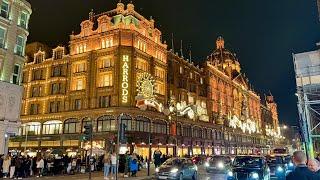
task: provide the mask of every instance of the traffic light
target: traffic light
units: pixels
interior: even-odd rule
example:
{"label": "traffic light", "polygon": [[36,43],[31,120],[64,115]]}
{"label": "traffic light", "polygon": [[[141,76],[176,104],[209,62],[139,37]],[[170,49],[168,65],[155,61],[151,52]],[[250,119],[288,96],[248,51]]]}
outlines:
{"label": "traffic light", "polygon": [[87,124],[84,126],[84,130],[85,129],[83,133],[84,135],[83,140],[87,141],[91,140],[92,134],[92,124]]}
{"label": "traffic light", "polygon": [[120,136],[119,141],[120,139],[120,143],[125,144],[127,141],[126,135],[125,134],[127,126],[125,124],[121,123],[120,124],[120,133],[119,131]]}

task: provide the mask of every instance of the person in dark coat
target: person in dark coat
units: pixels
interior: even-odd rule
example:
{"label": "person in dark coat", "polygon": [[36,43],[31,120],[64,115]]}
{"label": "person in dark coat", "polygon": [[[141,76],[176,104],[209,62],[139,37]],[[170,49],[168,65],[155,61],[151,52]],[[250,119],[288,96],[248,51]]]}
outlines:
{"label": "person in dark coat", "polygon": [[294,163],[296,168],[286,176],[286,180],[319,180],[313,172],[309,170],[306,164],[307,160],[307,158],[304,152],[302,151],[295,151],[293,154],[293,163]]}
{"label": "person in dark coat", "polygon": [[155,167],[159,167],[161,164],[161,158],[162,154],[160,150],[158,149],[156,150],[155,150],[153,155]]}

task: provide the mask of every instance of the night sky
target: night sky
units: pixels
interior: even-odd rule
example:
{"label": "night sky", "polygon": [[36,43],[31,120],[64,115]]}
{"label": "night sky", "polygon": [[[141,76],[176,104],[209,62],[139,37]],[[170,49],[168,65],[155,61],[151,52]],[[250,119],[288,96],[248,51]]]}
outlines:
{"label": "night sky", "polygon": [[[179,49],[180,40],[183,39],[185,53],[191,44],[193,60],[200,63],[215,47],[215,40],[220,35],[224,37],[226,48],[236,53],[244,72],[255,89],[261,94],[271,92],[278,104],[279,118],[281,123],[296,124],[298,119],[296,105],[294,72],[292,60],[292,54],[316,49],[316,44],[320,39],[320,34],[316,0],[268,0],[264,1],[258,0],[188,0],[133,0],[136,11],[146,17],[152,16],[163,35],[163,39],[167,40],[167,44],[171,44],[171,33],[174,33],[175,49]],[[116,7],[117,0],[29,0],[33,10],[29,24],[30,34],[28,38],[28,42],[40,41],[54,47],[58,45],[67,45],[69,37],[72,31],[79,32],[81,21],[87,19],[91,9],[98,13],[110,10]],[[129,2],[122,0],[125,4]]]}

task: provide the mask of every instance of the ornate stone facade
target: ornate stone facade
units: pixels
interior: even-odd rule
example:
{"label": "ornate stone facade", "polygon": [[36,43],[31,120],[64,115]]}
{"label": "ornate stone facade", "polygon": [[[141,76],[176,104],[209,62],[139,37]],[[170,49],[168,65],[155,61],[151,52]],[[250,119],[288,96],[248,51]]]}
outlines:
{"label": "ornate stone facade", "polygon": [[[46,52],[40,50],[34,54],[34,58],[24,67],[24,93],[21,117],[23,124],[21,128],[21,136],[10,142],[11,149],[40,149],[61,148],[70,152],[84,150],[89,146],[79,138],[85,124],[92,123],[94,130],[94,140],[96,150],[105,148],[110,142],[115,140],[119,118],[127,125],[128,147],[144,155],[148,154],[146,143],[150,132],[153,149],[159,147],[168,154],[190,154],[253,153],[264,150],[268,151],[267,138],[262,132],[262,121],[260,113],[260,98],[254,91],[249,88],[248,81],[240,72],[240,65],[236,59],[227,59],[228,56],[236,58],[223,48],[222,37],[217,40],[217,50],[212,55],[218,58],[218,51],[224,50],[220,55],[227,57],[222,59],[208,59],[201,68],[168,50],[166,43],[161,40],[161,33],[154,25],[155,21],[151,18],[146,19],[134,10],[134,5],[118,3],[116,9],[99,14],[89,13],[89,19],[81,22],[81,33],[70,35],[70,53],[66,55],[64,46],[53,49],[52,57],[46,58]],[[236,118],[240,121],[233,126],[229,123]]]}

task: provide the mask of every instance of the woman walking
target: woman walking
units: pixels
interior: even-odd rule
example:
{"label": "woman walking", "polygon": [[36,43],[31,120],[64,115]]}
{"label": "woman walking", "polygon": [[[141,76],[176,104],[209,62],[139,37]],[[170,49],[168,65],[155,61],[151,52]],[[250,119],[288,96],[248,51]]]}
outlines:
{"label": "woman walking", "polygon": [[110,164],[111,160],[110,158],[111,158],[109,153],[105,153],[104,160],[103,159],[104,165],[104,179],[106,180],[110,179],[108,177],[110,168]]}
{"label": "woman walking", "polygon": [[10,156],[6,155],[4,159],[2,167],[3,171],[3,178],[7,178],[8,176],[10,166],[11,162],[11,160]]}
{"label": "woman walking", "polygon": [[37,177],[42,177],[42,175],[44,167],[44,161],[42,157],[40,155],[37,159],[36,165],[37,169],[37,174],[38,172]]}

